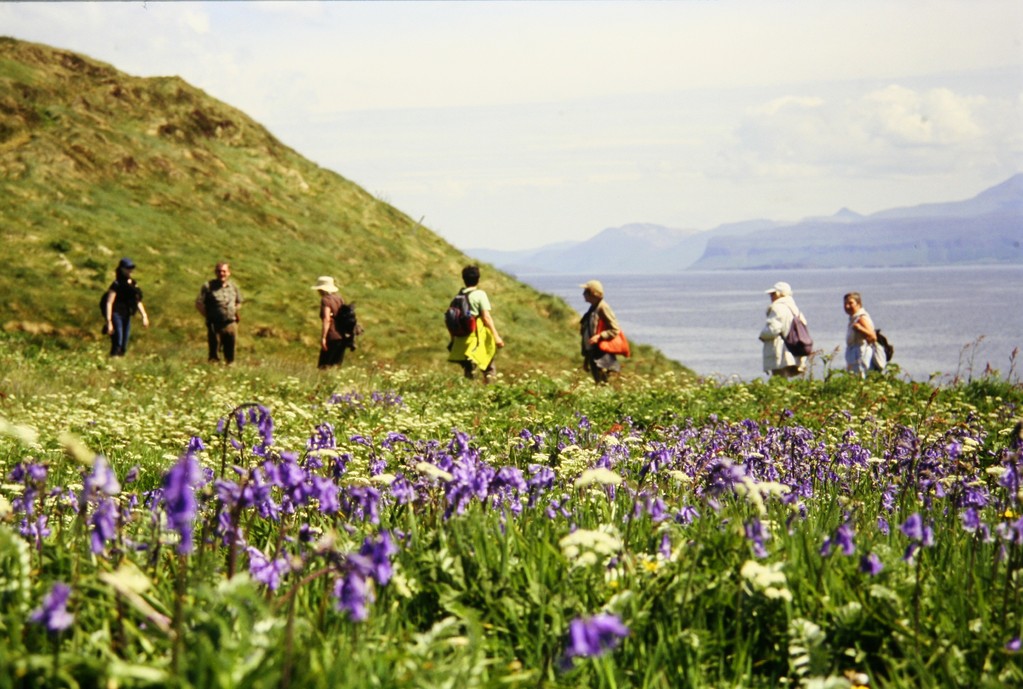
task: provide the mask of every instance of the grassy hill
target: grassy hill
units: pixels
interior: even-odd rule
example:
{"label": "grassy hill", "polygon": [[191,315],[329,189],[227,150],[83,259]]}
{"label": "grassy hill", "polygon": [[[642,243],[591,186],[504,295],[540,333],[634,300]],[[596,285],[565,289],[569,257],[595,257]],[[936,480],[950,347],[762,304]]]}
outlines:
{"label": "grassy hill", "polygon": [[[120,256],[130,256],[140,267],[135,271],[154,325],[132,347],[204,357],[203,325],[192,301],[217,260],[228,260],[246,298],[239,361],[270,356],[313,359],[318,336],[318,297],[310,288],[318,274],[335,275],[347,300],[356,302],[366,334],[353,362],[385,362],[442,368],[447,338],[440,315],[460,283],[460,268],[472,260],[411,218],[341,176],[305,160],[240,111],[214,99],[177,77],[136,78],[79,54],[0,37],[0,258],[7,268],[0,272],[0,323],[7,332],[27,332],[64,346],[100,346],[98,302]],[[495,317],[508,344],[501,357],[505,370],[573,363],[578,359],[576,313],[565,303],[485,266],[483,282],[495,306]],[[658,352],[642,347],[633,368],[658,369],[671,366]]]}

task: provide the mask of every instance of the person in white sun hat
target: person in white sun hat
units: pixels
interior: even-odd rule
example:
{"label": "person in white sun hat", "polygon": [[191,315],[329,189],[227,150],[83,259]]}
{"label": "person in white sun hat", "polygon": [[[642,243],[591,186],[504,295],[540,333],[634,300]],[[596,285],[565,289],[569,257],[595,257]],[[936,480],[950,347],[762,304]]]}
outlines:
{"label": "person in white sun hat", "polygon": [[788,283],[779,281],[765,291],[771,297],[771,303],[766,312],[766,322],[758,337],[763,343],[763,370],[773,377],[791,378],[799,375],[805,370],[807,356],[796,357],[786,348],[785,339],[795,318],[799,318],[806,325],[806,319],[799,310],[792,296],[792,288]]}
{"label": "person in white sun hat", "polygon": [[342,365],[346,349],[346,340],[339,331],[337,325],[337,319],[344,303],[332,276],[320,276],[311,288],[320,294],[320,304],[319,311],[321,323],[320,346],[318,362],[318,368],[322,369]]}

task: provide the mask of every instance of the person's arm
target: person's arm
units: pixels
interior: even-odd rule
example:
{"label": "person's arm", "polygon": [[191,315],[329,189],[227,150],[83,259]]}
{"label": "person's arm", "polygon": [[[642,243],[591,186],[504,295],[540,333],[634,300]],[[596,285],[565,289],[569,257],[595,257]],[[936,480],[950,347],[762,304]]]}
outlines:
{"label": "person's arm", "polygon": [[112,289],[108,291],[105,307],[105,314],[106,322],[109,331],[112,327],[112,317],[113,307],[116,297],[116,292]]}
{"label": "person's arm", "polygon": [[876,333],[871,320],[868,314],[865,314],[852,323],[852,328],[863,335],[868,343],[872,344],[877,341]]}
{"label": "person's arm", "polygon": [[198,312],[204,316],[202,317],[206,317],[206,307],[205,300],[207,287],[204,285],[195,301],[195,306]]}
{"label": "person's arm", "polygon": [[149,318],[145,308],[141,301],[137,303],[137,309],[140,314],[142,318],[142,323],[144,327],[148,328],[150,324]]}
{"label": "person's arm", "polygon": [[321,311],[320,315],[322,323],[321,334],[321,351],[327,351],[328,347],[327,339],[330,327],[331,317],[330,307],[324,303],[321,306]]}
{"label": "person's arm", "polygon": [[493,335],[495,339],[497,347],[501,348],[504,346],[504,342],[498,332],[494,321],[488,310],[481,310],[480,317],[483,321],[484,325]]}
{"label": "person's arm", "polygon": [[235,321],[240,323],[240,311],[243,301],[240,291],[236,286],[235,289]]}
{"label": "person's arm", "polygon": [[590,344],[596,344],[601,340],[610,340],[616,338],[621,329],[614,313],[610,306],[603,301],[597,306],[598,316],[603,322],[605,326],[602,331],[593,335],[590,339]]}
{"label": "person's arm", "polygon": [[781,336],[787,331],[785,318],[778,309],[772,308],[768,311],[766,323],[759,335],[759,340],[767,342]]}

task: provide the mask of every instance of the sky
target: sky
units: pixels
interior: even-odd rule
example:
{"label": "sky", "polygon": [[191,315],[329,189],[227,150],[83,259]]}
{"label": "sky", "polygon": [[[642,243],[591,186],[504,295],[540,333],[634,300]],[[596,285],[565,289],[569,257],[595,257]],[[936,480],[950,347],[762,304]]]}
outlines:
{"label": "sky", "polygon": [[0,2],[0,34],[79,52],[139,77],[176,75],[253,117],[284,143],[319,165],[337,172],[417,220],[461,249],[528,249],[556,242],[584,240],[609,227],[644,222],[693,231],[756,218],[787,220],[832,214],[845,207],[865,214],[896,207],[969,198],[1023,170],[1023,4],[1017,0],[801,0],[547,1],[531,2]]}

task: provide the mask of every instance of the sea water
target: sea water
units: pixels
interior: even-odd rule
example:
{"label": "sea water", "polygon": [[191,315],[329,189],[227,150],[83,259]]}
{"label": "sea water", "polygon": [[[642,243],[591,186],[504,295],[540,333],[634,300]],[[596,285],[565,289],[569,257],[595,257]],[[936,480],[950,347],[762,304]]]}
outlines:
{"label": "sea water", "polygon": [[1017,381],[1023,374],[1023,361],[1016,362],[1014,352],[1023,345],[1023,266],[971,266],[967,267],[686,272],[668,275],[571,275],[521,274],[516,277],[540,290],[563,297],[580,312],[586,309],[580,285],[588,279],[601,279],[609,302],[630,341],[649,344],[701,375],[749,380],[762,376],[762,344],[758,339],[770,300],[765,291],[780,279],[791,284],[795,301],[808,320],[818,354],[815,358],[815,374],[823,373],[825,366],[843,369],[847,317],[842,307],[845,292],[860,291],[865,309],[895,347],[894,361],[905,378],[944,381],[982,376],[988,367]]}

